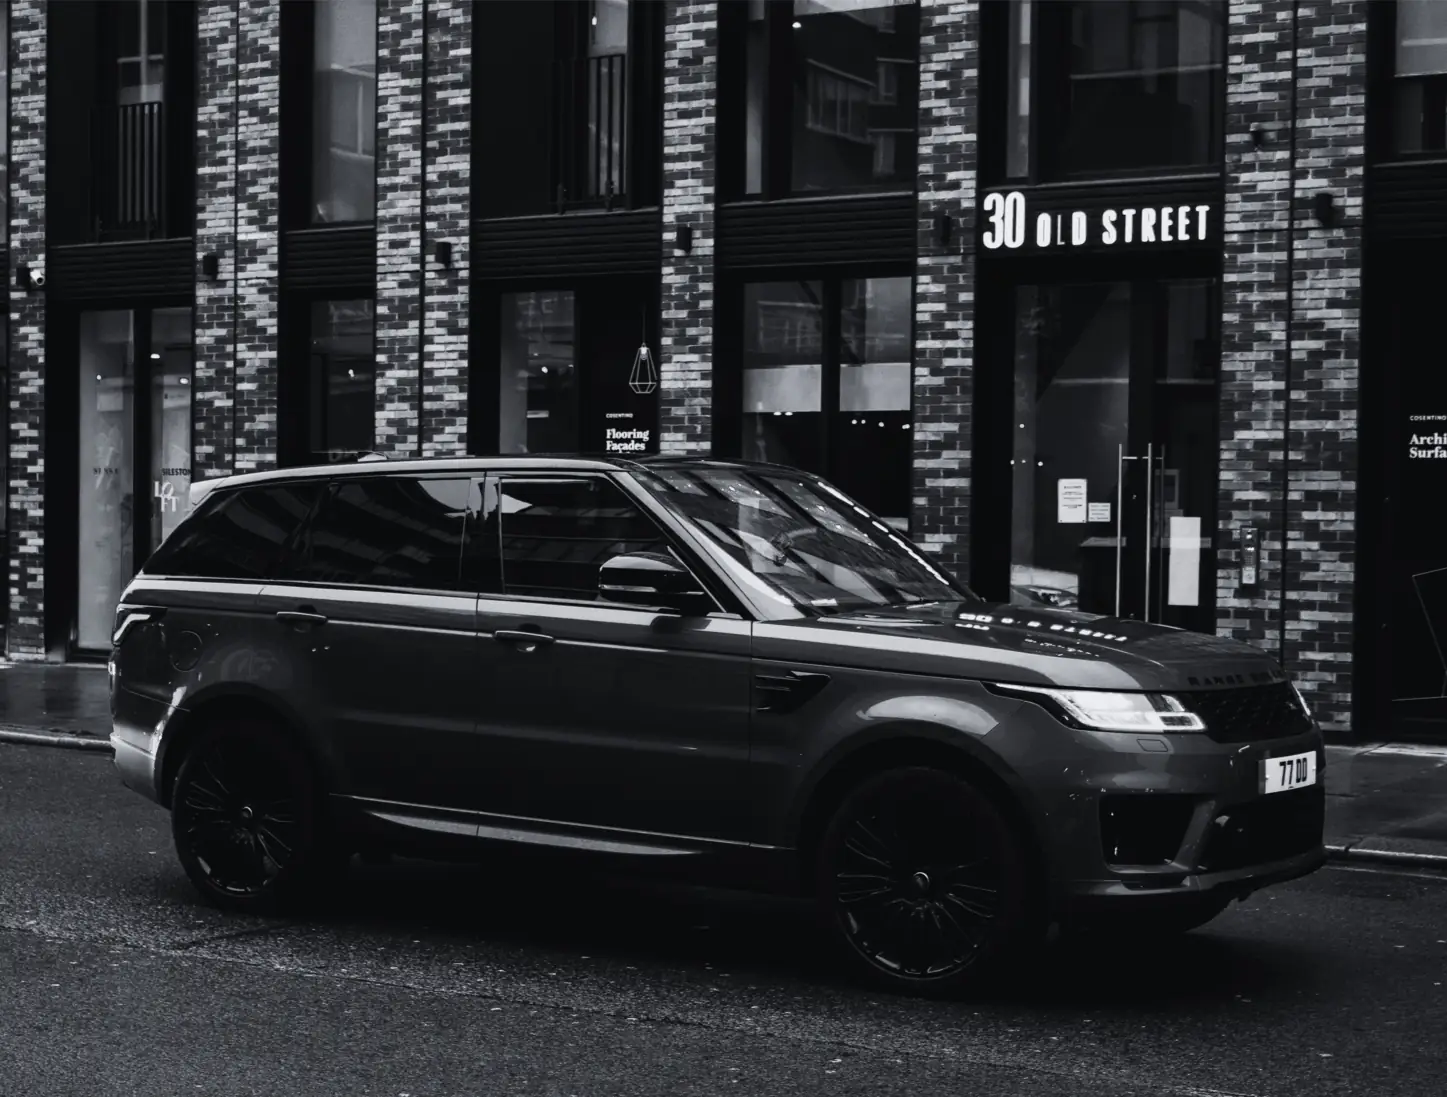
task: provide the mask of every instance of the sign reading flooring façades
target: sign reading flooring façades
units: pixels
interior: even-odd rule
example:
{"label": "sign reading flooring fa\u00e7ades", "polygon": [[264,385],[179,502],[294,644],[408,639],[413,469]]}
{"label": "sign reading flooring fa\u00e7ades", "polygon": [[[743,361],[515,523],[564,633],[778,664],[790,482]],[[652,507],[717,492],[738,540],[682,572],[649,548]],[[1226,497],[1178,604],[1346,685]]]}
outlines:
{"label": "sign reading flooring fa\u00e7ades", "polygon": [[987,193],[981,202],[980,243],[988,251],[1069,251],[1073,249],[1106,249],[1119,246],[1138,247],[1209,243],[1216,229],[1212,202],[1145,202],[1086,208],[1065,208],[1031,209],[1024,191],[994,192]]}

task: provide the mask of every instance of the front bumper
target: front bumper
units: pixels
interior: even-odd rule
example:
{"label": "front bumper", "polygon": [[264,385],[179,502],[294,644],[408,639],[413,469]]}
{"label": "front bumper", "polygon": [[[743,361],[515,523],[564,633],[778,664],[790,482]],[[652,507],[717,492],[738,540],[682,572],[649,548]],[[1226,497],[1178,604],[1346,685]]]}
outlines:
{"label": "front bumper", "polygon": [[[1209,894],[1242,897],[1262,887],[1307,875],[1325,863],[1325,748],[1319,731],[1249,743],[1217,743],[1202,733],[1149,734],[1086,732],[1066,728],[1038,706],[1025,704],[1001,731],[1008,731],[1015,757],[1008,759],[1035,796],[1038,827],[1057,904],[1067,909],[1194,902]],[[1305,788],[1266,794],[1260,787],[1262,760],[1309,753],[1316,754],[1316,783]]]}

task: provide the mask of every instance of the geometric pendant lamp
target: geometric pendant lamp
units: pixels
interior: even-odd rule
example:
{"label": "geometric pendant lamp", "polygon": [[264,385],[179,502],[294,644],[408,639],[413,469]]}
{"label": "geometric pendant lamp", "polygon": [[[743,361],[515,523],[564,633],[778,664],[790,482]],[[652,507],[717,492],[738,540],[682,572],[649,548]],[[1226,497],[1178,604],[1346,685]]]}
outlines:
{"label": "geometric pendant lamp", "polygon": [[657,388],[658,376],[650,350],[645,343],[638,348],[629,376],[629,385],[633,392],[640,395],[650,394]]}

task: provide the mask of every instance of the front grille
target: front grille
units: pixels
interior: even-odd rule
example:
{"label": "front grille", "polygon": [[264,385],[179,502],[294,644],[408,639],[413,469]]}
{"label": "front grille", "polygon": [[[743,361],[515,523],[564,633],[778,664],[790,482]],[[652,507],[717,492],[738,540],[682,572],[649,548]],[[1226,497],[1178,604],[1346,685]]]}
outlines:
{"label": "front grille", "polygon": [[1245,743],[1297,735],[1311,730],[1311,723],[1298,703],[1289,682],[1274,685],[1254,686],[1204,691],[1188,691],[1175,693],[1186,709],[1199,715],[1205,724],[1205,734],[1216,743]]}
{"label": "front grille", "polygon": [[1285,859],[1308,852],[1322,844],[1324,831],[1325,791],[1319,787],[1267,795],[1259,800],[1222,811],[1209,826],[1199,861],[1199,869],[1204,872],[1231,870]]}
{"label": "front grille", "polygon": [[1113,866],[1147,866],[1168,864],[1177,857],[1197,799],[1186,794],[1151,794],[1108,794],[1102,798],[1100,812],[1102,851],[1106,862]]}

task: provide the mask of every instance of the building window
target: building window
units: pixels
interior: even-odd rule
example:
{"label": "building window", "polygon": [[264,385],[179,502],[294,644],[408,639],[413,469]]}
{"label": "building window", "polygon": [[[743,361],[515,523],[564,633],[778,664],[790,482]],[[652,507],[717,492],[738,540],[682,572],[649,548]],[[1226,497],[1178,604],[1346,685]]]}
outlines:
{"label": "building window", "polygon": [[664,5],[640,0],[564,0],[552,3],[474,5],[474,87],[475,131],[488,137],[476,145],[489,163],[507,162],[507,171],[496,171],[480,162],[475,173],[475,204],[480,216],[496,217],[589,209],[635,208],[657,204],[661,150],[662,34]]}
{"label": "building window", "polygon": [[1395,9],[1392,98],[1394,151],[1400,153],[1440,153],[1447,148],[1447,5],[1435,0],[1398,0]]}
{"label": "building window", "polygon": [[312,301],[311,309],[311,364],[307,435],[309,456],[312,461],[332,460],[371,450],[375,443],[374,301],[368,299]]}
{"label": "building window", "polygon": [[1005,178],[1043,181],[1175,168],[1206,167],[1220,163],[1223,143],[1225,6],[1224,0],[1055,0],[1049,3],[1020,2],[1007,6],[1005,50],[987,52],[987,57],[1003,55],[1005,119],[1003,163]]}
{"label": "building window", "polygon": [[375,0],[319,0],[315,7],[312,180],[312,223],[360,222],[373,220],[375,210],[375,169],[377,25]]}
{"label": "building window", "polygon": [[751,0],[723,9],[725,65],[724,83],[726,144],[741,148],[726,189],[740,196],[771,197],[913,186],[918,76],[918,8],[911,0],[793,0],[792,4]]}
{"label": "building window", "polygon": [[9,208],[8,197],[9,193],[8,178],[9,150],[8,142],[9,132],[9,73],[8,68],[9,46],[9,3],[0,4],[0,244],[8,241]]}
{"label": "building window", "polygon": [[575,297],[567,289],[504,294],[501,298],[499,396],[499,452],[504,454],[564,452],[577,448],[579,399],[575,338]]}
{"label": "building window", "polygon": [[888,277],[753,283],[743,286],[744,325],[739,452],[747,459],[790,465],[822,475],[899,529],[907,529],[911,456],[912,278]]}

